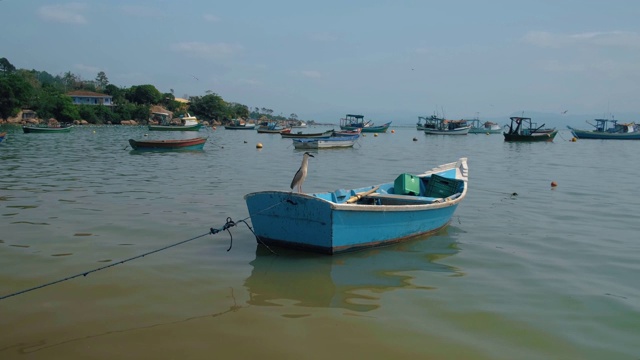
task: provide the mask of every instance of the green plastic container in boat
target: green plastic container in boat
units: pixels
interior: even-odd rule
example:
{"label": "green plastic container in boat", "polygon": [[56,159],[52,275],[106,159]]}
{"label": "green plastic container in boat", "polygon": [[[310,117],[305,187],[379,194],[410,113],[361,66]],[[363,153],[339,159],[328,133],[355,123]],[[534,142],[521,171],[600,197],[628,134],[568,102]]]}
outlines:
{"label": "green plastic container in boat", "polygon": [[416,195],[420,194],[420,178],[416,176],[411,174],[403,173],[396,178],[394,182],[394,193],[400,195]]}

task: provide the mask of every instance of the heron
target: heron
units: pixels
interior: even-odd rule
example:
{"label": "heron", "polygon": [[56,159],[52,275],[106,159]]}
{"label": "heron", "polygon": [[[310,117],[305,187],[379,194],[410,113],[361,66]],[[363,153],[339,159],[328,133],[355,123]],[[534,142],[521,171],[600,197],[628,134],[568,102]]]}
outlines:
{"label": "heron", "polygon": [[302,191],[302,185],[307,175],[308,161],[310,157],[315,157],[308,152],[304,152],[303,157],[302,164],[296,173],[292,181],[290,186],[292,190],[296,187],[298,188],[298,192],[301,193]]}

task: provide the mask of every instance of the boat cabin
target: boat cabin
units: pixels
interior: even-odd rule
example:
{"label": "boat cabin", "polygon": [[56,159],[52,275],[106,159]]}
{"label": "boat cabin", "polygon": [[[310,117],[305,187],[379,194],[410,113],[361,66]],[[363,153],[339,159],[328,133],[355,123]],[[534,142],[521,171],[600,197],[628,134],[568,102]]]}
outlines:
{"label": "boat cabin", "polygon": [[369,121],[365,122],[364,119],[364,115],[348,114],[344,117],[346,118],[341,119],[341,123],[340,126],[345,127],[359,127],[361,128],[367,126],[369,123]]}
{"label": "boat cabin", "polygon": [[168,125],[170,122],[170,115],[169,113],[161,112],[152,112],[150,117],[150,121],[156,122],[161,125]]}
{"label": "boat cabin", "polygon": [[532,122],[532,118],[522,117],[510,117],[511,123],[508,127],[507,134],[528,135],[536,133],[548,133],[554,129],[544,129],[545,124],[537,127],[537,123]]}

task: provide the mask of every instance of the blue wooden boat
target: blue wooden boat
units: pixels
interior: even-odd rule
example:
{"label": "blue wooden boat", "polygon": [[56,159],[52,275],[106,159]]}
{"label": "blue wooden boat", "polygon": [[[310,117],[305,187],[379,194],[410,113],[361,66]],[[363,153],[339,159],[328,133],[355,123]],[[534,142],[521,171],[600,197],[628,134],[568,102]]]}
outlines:
{"label": "blue wooden boat", "polygon": [[238,119],[234,119],[229,123],[223,127],[227,130],[253,130],[256,128],[256,124],[252,123],[248,123],[243,120]]}
{"label": "blue wooden boat", "polygon": [[360,136],[358,133],[354,135],[348,136],[343,135],[341,136],[334,136],[327,138],[293,138],[293,145],[295,149],[315,149],[338,148],[346,148],[353,147],[357,141]]}
{"label": "blue wooden boat", "polygon": [[401,174],[391,182],[348,190],[343,189],[327,192],[307,194],[282,191],[263,191],[246,194],[245,198],[255,233],[259,243],[331,254],[389,244],[436,232],[448,225],[457,207],[467,194],[468,173],[467,158],[461,158],[456,162],[445,164],[418,175]]}
{"label": "blue wooden boat", "polygon": [[[588,123],[594,127],[594,130],[579,130],[568,126],[575,138],[582,139],[608,139],[631,140],[640,140],[640,127],[636,124],[632,123],[624,124],[618,124],[617,120],[601,119],[595,119],[596,124]],[[608,127],[609,121],[612,125]]]}

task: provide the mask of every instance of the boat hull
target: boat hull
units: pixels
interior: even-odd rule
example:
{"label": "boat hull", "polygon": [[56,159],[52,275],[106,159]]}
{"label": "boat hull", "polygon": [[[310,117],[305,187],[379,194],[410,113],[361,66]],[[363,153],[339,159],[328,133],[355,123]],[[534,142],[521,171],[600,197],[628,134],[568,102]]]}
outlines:
{"label": "boat hull", "polygon": [[552,142],[559,131],[555,130],[550,132],[545,132],[537,134],[531,135],[513,134],[503,133],[505,141],[510,142]]}
{"label": "boat hull", "polygon": [[193,138],[195,139],[165,140],[159,140],[137,141],[133,139],[129,139],[129,144],[134,150],[149,151],[162,151],[185,150],[202,150],[208,138]]}
{"label": "boat hull", "polygon": [[[460,180],[465,186],[451,198],[439,199],[429,197],[389,194],[389,183],[376,186],[350,190],[337,190],[331,193],[306,194],[278,191],[265,191],[247,194],[245,198],[258,243],[332,254],[395,243],[423,235],[433,233],[447,226],[460,202],[464,199],[467,191],[467,171],[466,158],[462,158],[456,163],[446,164],[431,172]],[[350,203],[346,200],[366,190],[378,192],[367,195],[366,200]],[[418,176],[426,176],[431,174],[426,173]]]}
{"label": "boat hull", "polygon": [[255,124],[248,124],[244,125],[227,125],[223,127],[227,130],[253,130],[256,128]]}
{"label": "boat hull", "polygon": [[24,133],[69,133],[73,127],[73,125],[69,126],[63,127],[47,127],[27,126],[23,126],[22,128]]}
{"label": "boat hull", "polygon": [[202,127],[203,125],[199,123],[200,124],[190,125],[149,125],[148,128],[151,131],[199,131]]}
{"label": "boat hull", "polygon": [[579,130],[571,128],[570,129],[573,135],[573,136],[579,139],[601,139],[614,140],[612,139],[621,140],[640,140],[640,132],[622,133],[614,133],[602,131],[597,131]]}
{"label": "boat hull", "polygon": [[360,129],[362,133],[384,133],[387,131],[391,124],[391,122],[386,123],[386,124],[378,126],[354,126],[342,125],[339,127],[343,130],[354,131]]}
{"label": "boat hull", "polygon": [[450,129],[434,129],[428,128],[424,130],[425,134],[434,135],[467,135],[469,132],[471,128],[470,126],[467,126],[458,128]]}
{"label": "boat hull", "polygon": [[329,138],[333,135],[333,130],[329,130],[322,133],[300,133],[286,132],[282,132],[280,133],[282,137],[282,138],[301,139],[312,139]]}
{"label": "boat hull", "polygon": [[293,139],[293,145],[295,149],[315,149],[338,148],[346,148],[353,147],[360,135],[354,135],[352,136],[344,136],[332,137],[325,139]]}

